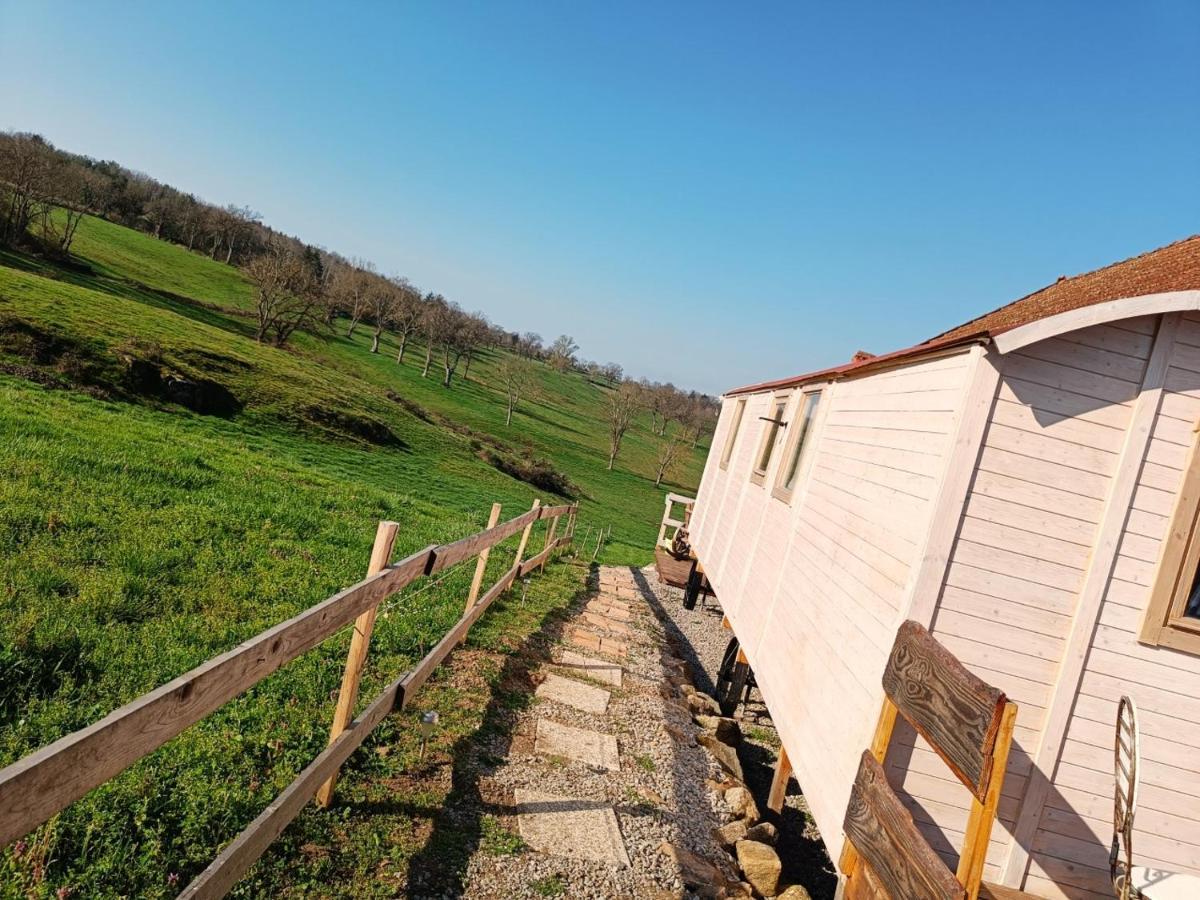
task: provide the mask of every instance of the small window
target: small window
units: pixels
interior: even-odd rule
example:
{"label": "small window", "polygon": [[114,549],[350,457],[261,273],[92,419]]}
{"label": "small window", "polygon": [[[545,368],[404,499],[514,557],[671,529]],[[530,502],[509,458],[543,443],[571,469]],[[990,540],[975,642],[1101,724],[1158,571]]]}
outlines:
{"label": "small window", "polygon": [[728,435],[725,441],[720,461],[720,468],[726,469],[731,459],[747,400],[743,397],[738,399],[732,415],[732,419]]}
{"label": "small window", "polygon": [[763,417],[766,421],[762,440],[754,467],[751,474],[751,479],[754,483],[761,484],[765,481],[766,472],[770,464],[780,430],[786,426],[783,416],[787,403],[787,396],[774,398],[771,407],[771,413],[769,417]]}
{"label": "small window", "polygon": [[1200,654],[1200,456],[1194,446],[1169,531],[1165,539],[1160,564],[1139,639],[1144,643]]}
{"label": "small window", "polygon": [[801,465],[806,447],[809,443],[820,398],[820,392],[802,394],[802,405],[799,414],[794,417],[785,462],[780,469],[773,494],[780,499],[790,502],[802,469]]}

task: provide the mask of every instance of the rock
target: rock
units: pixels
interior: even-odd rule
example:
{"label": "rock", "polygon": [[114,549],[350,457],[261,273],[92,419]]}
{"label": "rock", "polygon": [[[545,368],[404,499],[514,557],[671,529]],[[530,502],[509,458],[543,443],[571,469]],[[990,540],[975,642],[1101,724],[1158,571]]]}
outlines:
{"label": "rock", "polygon": [[742,734],[739,723],[732,718],[704,715],[696,715],[693,720],[702,727],[715,732],[717,738],[724,743],[735,746],[741,742]]}
{"label": "rock", "polygon": [[724,796],[725,803],[736,816],[746,820],[748,827],[759,820],[759,812],[752,796],[748,789],[740,785],[728,789]]}
{"label": "rock", "polygon": [[679,685],[680,692],[685,696],[690,696],[696,693],[696,690],[692,684],[686,682]]}
{"label": "rock", "polygon": [[720,741],[713,734],[705,732],[697,736],[696,740],[700,745],[705,747],[722,768],[740,782],[744,780],[744,774],[736,752],[732,747]]}
{"label": "rock", "polygon": [[737,842],[746,838],[749,829],[745,821],[741,819],[736,819],[714,830],[715,834],[720,844],[726,847],[733,847]]}
{"label": "rock", "polygon": [[662,726],[664,730],[675,742],[691,746],[694,740],[681,729],[669,723]]}
{"label": "rock", "polygon": [[812,900],[809,893],[802,885],[791,885],[781,893],[777,895],[777,900]]}
{"label": "rock", "polygon": [[687,697],[687,704],[693,713],[717,716],[721,716],[721,710],[719,704],[711,697],[699,691],[696,691]]}
{"label": "rock", "polygon": [[717,899],[728,896],[731,889],[740,893],[740,888],[736,882],[732,882],[716,865],[683,848],[664,841],[658,848],[660,853],[669,857],[679,866],[681,878],[686,886],[693,889],[699,896]]}
{"label": "rock", "polygon": [[746,879],[760,895],[773,898],[777,893],[782,864],[775,850],[767,844],[749,840],[741,840],[735,846],[738,862]]}
{"label": "rock", "polygon": [[778,836],[777,828],[772,824],[768,822],[761,822],[749,829],[745,835],[746,839],[756,841],[774,846],[776,843]]}

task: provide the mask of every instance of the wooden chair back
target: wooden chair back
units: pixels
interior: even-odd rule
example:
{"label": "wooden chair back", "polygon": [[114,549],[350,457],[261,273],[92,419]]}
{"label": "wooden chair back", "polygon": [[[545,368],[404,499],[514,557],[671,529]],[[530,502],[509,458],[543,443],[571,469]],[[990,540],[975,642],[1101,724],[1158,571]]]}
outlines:
{"label": "wooden chair back", "polygon": [[1114,832],[1110,852],[1110,872],[1117,897],[1121,900],[1128,900],[1135,895],[1131,885],[1132,859],[1132,835],[1138,795],[1138,770],[1140,758],[1140,741],[1136,705],[1128,695],[1121,697],[1118,708],[1114,746]]}
{"label": "wooden chair back", "polygon": [[[1016,704],[1009,702],[1004,693],[971,673],[918,623],[909,620],[900,627],[882,678],[885,698],[871,748],[863,753],[843,825],[847,839],[839,866],[846,877],[845,898],[934,898],[944,900],[978,897],[989,838],[995,817],[1015,722]],[[952,872],[925,839],[885,777],[883,766],[898,714],[904,718],[929,744],[971,794],[972,803],[957,872]]]}

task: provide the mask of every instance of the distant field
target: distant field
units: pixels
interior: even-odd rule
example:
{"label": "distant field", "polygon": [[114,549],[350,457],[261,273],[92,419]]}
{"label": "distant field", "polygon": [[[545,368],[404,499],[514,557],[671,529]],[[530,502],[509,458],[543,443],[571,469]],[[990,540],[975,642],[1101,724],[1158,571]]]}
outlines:
{"label": "distant field", "polygon": [[[539,398],[522,404],[508,429],[500,396],[488,383],[500,354],[487,354],[448,390],[420,376],[421,345],[398,367],[390,342],[372,356],[365,327],[354,339],[303,337],[288,352],[261,346],[249,339],[250,287],[234,268],[100,220],[86,219],[73,248],[84,265],[66,270],[15,254],[0,254],[0,632],[0,765],[100,717],[115,707],[362,576],[377,519],[401,522],[397,553],[470,533],[482,526],[491,502],[502,501],[506,518],[552,496],[503,473],[479,457],[487,446],[543,459],[580,487],[580,535],[613,526],[605,562],[648,562],[665,491],[652,487],[654,439],[644,421],[628,435],[616,472],[605,472],[604,387],[538,365]],[[61,815],[24,847],[0,853],[0,896],[52,896],[63,886],[82,896],[170,896],[324,744],[346,636],[303,658]],[[382,622],[372,652],[372,685],[404,669],[458,614],[469,573],[458,574]],[[193,380],[220,383],[240,408],[230,416],[200,415],[138,389],[129,360],[144,360]],[[671,489],[694,490],[706,448],[701,445],[685,462]],[[567,595],[577,574],[565,565],[548,571]],[[373,754],[367,755],[373,771],[389,764]],[[509,562],[502,552],[492,558],[496,572]],[[334,814],[307,813],[318,824]]]}

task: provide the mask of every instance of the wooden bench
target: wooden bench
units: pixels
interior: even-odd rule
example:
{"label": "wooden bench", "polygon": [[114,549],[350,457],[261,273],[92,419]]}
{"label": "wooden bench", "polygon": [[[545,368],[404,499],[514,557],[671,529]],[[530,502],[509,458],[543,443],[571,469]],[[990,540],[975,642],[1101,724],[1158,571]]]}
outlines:
{"label": "wooden bench", "polygon": [[[982,884],[984,863],[1006,769],[1017,708],[1003,693],[975,676],[915,621],[901,625],[883,676],[884,703],[871,747],[863,753],[844,821],[846,843],[838,866],[845,877],[844,896],[848,900],[874,900],[878,898],[948,900],[1015,900],[1034,896],[1009,887]],[[953,873],[917,828],[909,812],[886,779],[883,766],[898,714],[902,716],[929,744],[971,794],[972,802],[957,870]]]}

